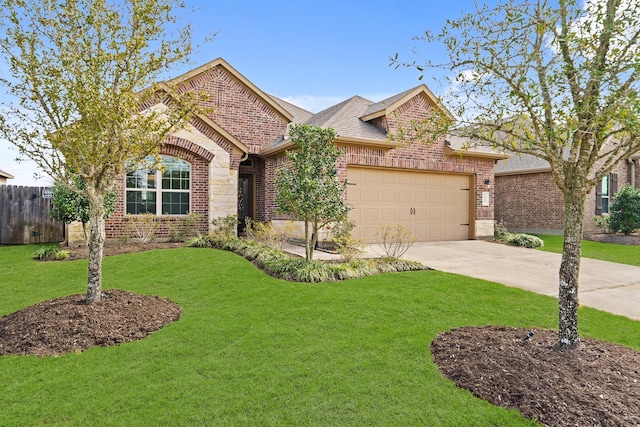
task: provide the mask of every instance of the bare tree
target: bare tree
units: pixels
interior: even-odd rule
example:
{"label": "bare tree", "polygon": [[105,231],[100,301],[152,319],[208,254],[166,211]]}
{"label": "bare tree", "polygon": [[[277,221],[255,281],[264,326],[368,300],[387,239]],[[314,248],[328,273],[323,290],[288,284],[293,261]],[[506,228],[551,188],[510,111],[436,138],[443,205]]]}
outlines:
{"label": "bare tree", "polygon": [[[564,244],[559,276],[559,345],[573,348],[579,343],[578,324],[578,282],[586,196],[614,166],[640,150],[640,47],[640,2],[633,0],[561,0],[554,2],[544,0],[516,1],[503,1],[493,8],[485,6],[456,20],[450,20],[438,36],[426,32],[424,39],[430,42],[438,40],[445,44],[450,55],[446,67],[456,72],[444,101],[460,120],[448,132],[469,138],[470,144],[477,143],[535,156],[549,163],[555,183],[564,195]],[[437,64],[401,64],[395,57],[391,60],[400,65],[414,66],[421,70]],[[428,125],[439,122],[433,119]]]}

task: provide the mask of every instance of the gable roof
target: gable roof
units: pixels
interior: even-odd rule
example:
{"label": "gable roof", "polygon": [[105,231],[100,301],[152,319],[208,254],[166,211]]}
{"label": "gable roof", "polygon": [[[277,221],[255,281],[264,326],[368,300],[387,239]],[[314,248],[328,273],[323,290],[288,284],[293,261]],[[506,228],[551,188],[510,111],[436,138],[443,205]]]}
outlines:
{"label": "gable roof", "polygon": [[8,179],[13,179],[14,177],[14,176],[0,169],[0,177],[2,177]]}
{"label": "gable roof", "polygon": [[447,116],[453,120],[453,116],[424,83],[413,88],[395,95],[377,103],[370,105],[363,113],[360,118],[365,121],[369,121],[373,119],[389,115],[390,114],[404,104],[416,96],[421,94],[424,96],[436,106],[447,114]]}
{"label": "gable roof", "polygon": [[252,92],[276,111],[289,122],[293,120],[293,115],[272,98],[261,90],[234,68],[223,59],[222,58],[218,58],[179,76],[168,81],[169,86],[177,85],[185,83],[201,74],[219,66],[223,68]]}

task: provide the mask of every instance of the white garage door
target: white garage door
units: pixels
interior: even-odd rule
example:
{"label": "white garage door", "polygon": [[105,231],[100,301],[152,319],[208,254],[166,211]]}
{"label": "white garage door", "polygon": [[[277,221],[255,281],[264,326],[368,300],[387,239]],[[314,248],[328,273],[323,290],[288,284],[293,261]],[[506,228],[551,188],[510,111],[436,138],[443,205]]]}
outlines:
{"label": "white garage door", "polygon": [[367,242],[374,242],[376,232],[381,225],[393,225],[400,224],[411,231],[413,237],[418,241],[464,240],[469,239],[470,221],[470,176],[354,167],[348,167],[347,172],[348,183],[347,190],[347,200],[353,207],[349,217],[356,222],[354,236]]}

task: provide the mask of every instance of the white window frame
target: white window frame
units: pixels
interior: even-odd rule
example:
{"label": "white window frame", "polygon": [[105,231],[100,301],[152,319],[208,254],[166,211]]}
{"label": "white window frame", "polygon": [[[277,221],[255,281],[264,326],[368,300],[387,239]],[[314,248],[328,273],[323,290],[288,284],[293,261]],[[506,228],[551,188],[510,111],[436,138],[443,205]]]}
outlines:
{"label": "white window frame", "polygon": [[[153,158],[149,157],[137,169],[126,174],[125,179],[125,198],[124,209],[126,215],[142,215],[146,213],[154,214],[157,216],[184,216],[191,212],[192,194],[191,190],[192,186],[192,163],[174,156],[164,155],[160,155],[161,162],[153,168],[145,167],[145,165],[153,164]],[[166,165],[172,162],[173,159],[187,166],[187,188],[180,188],[176,189],[168,188],[163,188],[163,172],[166,171]],[[129,205],[128,194],[132,192],[144,193],[147,192],[155,194],[155,213],[151,212],[147,212],[129,213]],[[167,212],[162,212],[163,202],[163,193],[188,194],[188,204],[186,212],[182,213],[174,214]],[[130,173],[141,172],[143,185],[139,187],[128,187],[130,175]],[[150,181],[154,181],[154,187],[150,188],[147,186]],[[178,182],[186,178],[178,177]],[[152,176],[152,179],[145,179]]]}

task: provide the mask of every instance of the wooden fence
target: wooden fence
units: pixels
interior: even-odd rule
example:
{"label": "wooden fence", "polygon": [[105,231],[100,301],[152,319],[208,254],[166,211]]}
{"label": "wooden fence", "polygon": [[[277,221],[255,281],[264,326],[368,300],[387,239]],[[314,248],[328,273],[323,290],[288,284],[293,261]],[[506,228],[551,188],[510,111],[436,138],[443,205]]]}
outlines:
{"label": "wooden fence", "polygon": [[64,223],[55,221],[50,217],[49,212],[52,208],[51,189],[44,187],[30,187],[3,185],[0,188],[0,244],[4,245],[13,244],[23,244],[60,242],[64,241]]}

